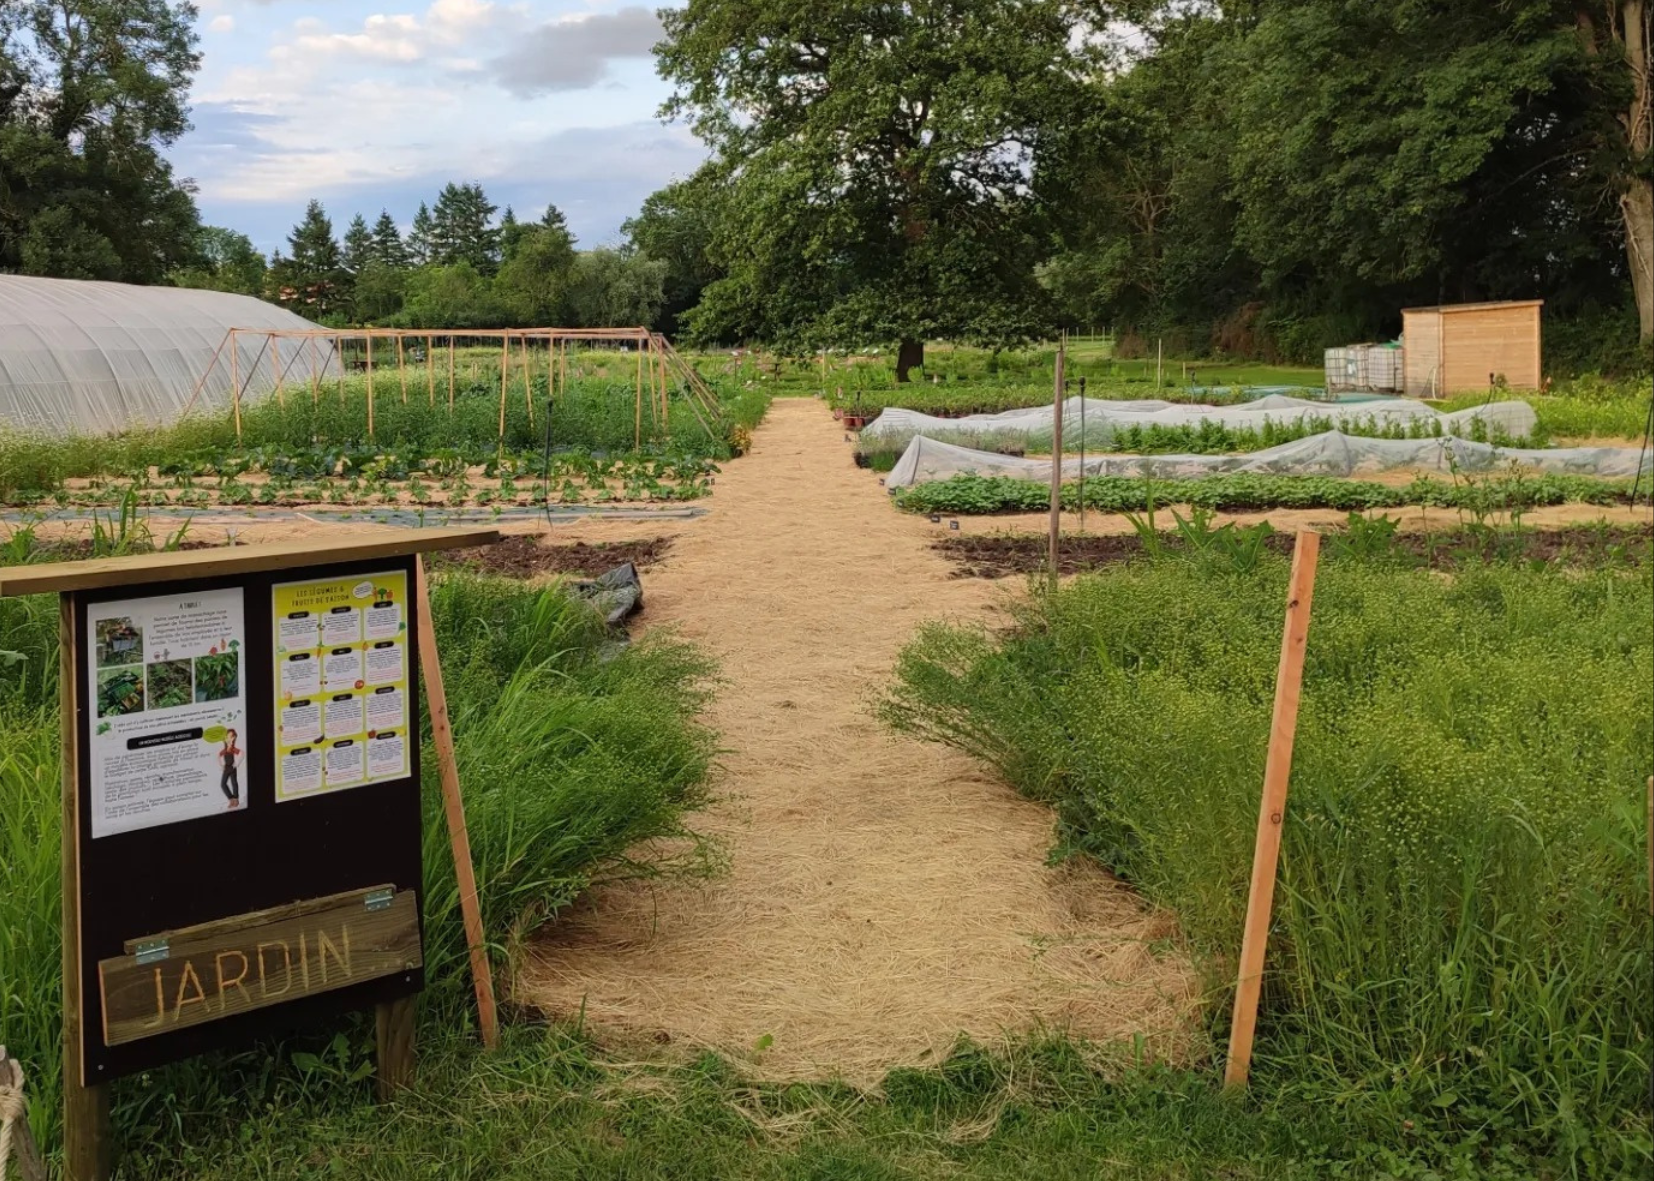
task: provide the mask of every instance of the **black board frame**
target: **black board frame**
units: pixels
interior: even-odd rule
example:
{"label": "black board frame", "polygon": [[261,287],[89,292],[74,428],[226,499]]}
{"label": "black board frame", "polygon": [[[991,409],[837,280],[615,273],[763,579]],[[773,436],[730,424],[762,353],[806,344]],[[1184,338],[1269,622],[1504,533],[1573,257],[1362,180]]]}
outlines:
{"label": "black board frame", "polygon": [[[425,987],[423,967],[114,1046],[105,1046],[99,961],[122,955],[126,941],[299,901],[388,884],[415,894],[423,947],[423,829],[420,787],[421,689],[415,556],[403,556],[70,591],[78,658],[75,664],[77,832],[76,883],[80,930],[63,934],[79,946],[83,1086],[93,1086],[209,1051],[245,1047],[262,1038],[324,1023],[345,1013],[412,996]],[[85,654],[91,650],[86,608],[95,603],[231,588],[243,589],[247,641],[243,652],[248,735],[244,810],[91,839],[91,726],[95,719]],[[380,573],[404,573],[409,600],[405,604],[410,776],[278,804],[275,797],[275,715],[273,586],[282,583]]]}

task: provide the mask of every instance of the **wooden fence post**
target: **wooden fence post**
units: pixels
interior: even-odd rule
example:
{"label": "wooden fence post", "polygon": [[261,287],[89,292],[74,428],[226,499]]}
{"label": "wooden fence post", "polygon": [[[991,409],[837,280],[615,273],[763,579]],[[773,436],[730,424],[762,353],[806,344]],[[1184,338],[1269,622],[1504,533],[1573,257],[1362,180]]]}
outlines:
{"label": "wooden fence post", "polygon": [[420,659],[434,743],[437,752],[443,801],[457,878],[460,903],[478,1006],[480,1028],[485,1047],[494,1048],[498,1038],[496,1007],[458,773],[453,738],[429,600],[428,585],[423,558],[416,558],[416,609],[418,614]]}
{"label": "wooden fence post", "polygon": [[1061,496],[1062,438],[1065,374],[1065,355],[1063,346],[1059,343],[1054,365],[1054,383],[1052,465],[1050,493],[1049,546],[1048,559],[1050,588],[1054,593],[1059,583],[1059,551]]}
{"label": "wooden fence post", "polygon": [[1247,1081],[1256,1025],[1298,714],[1302,674],[1318,557],[1319,533],[1303,529],[1297,533],[1289,583],[1287,608],[1255,847],[1225,1074],[1225,1086],[1243,1086]]}

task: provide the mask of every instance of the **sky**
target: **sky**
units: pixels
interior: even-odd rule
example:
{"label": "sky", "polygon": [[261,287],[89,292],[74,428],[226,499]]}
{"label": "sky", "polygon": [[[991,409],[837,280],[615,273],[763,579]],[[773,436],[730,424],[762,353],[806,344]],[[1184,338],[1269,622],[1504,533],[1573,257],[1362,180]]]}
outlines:
{"label": "sky", "polygon": [[652,0],[225,0],[198,0],[201,63],[191,91],[193,129],[167,150],[177,175],[193,179],[204,223],[241,230],[265,253],[280,247],[312,196],[322,201],[339,235],[358,211],[371,223],[384,208],[406,229],[420,201],[430,202],[445,182],[481,182],[494,202],[532,221],[551,203],[562,210],[583,249],[618,242],[621,224],[651,192],[694,171],[707,153],[683,125],[663,125],[655,115],[671,88],[656,75],[650,49],[661,37]]}

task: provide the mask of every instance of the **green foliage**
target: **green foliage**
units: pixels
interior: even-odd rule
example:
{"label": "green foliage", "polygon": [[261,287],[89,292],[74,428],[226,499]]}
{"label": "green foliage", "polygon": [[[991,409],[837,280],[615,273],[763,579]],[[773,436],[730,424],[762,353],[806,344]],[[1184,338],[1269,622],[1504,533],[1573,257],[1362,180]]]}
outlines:
{"label": "green foliage", "polygon": [[[1084,481],[1084,507],[1109,512],[1144,511],[1154,504],[1185,504],[1228,512],[1322,508],[1350,511],[1416,506],[1458,509],[1472,514],[1519,513],[1534,507],[1566,503],[1612,504],[1628,502],[1632,481],[1552,474],[1531,477],[1500,475],[1484,479],[1442,480],[1421,476],[1402,486],[1332,477],[1236,473],[1175,480],[1147,480],[1135,477],[1101,476]],[[1049,507],[1049,483],[1012,478],[959,475],[946,480],[914,485],[892,492],[897,505],[906,511],[963,515],[1039,511]],[[1080,508],[1081,485],[1077,481],[1063,484],[1060,495],[1065,509]]]}
{"label": "green foliage", "polygon": [[55,277],[152,283],[195,260],[198,219],[189,184],[177,180],[161,152],[188,128],[185,97],[199,60],[192,8],[167,0],[7,0],[0,13],[0,270]]}
{"label": "green foliage", "polygon": [[660,72],[679,87],[665,112],[685,116],[715,150],[718,174],[730,180],[707,254],[721,271],[686,318],[692,335],[707,341],[762,338],[790,348],[901,341],[914,350],[933,337],[1002,344],[1028,339],[1046,324],[1045,302],[1032,274],[1041,250],[1039,208],[1027,186],[1027,169],[1048,131],[1068,121],[1080,95],[1069,45],[1081,23],[1078,10],[1056,3],[970,5],[968,20],[944,5],[876,9],[847,2],[802,9],[772,0],[693,0],[686,8],[663,13],[666,37],[659,50]]}
{"label": "green foliage", "polygon": [[[1649,572],[1580,574],[1485,567],[1453,577],[1333,562],[1317,580],[1253,1090],[1265,1099],[1289,1095],[1333,1107],[1353,1137],[1392,1135],[1405,1118],[1471,1144],[1483,1139],[1533,1154],[1533,1172],[1622,1177],[1646,1168],[1654,1147],[1637,1109],[1646,1101],[1650,1047],[1645,1004],[1651,960],[1641,786],[1654,767],[1654,583]],[[1214,1033],[1221,1035],[1242,923],[1280,636],[1286,562],[1270,558],[1249,575],[1217,575],[1184,561],[1166,561],[1077,583],[1020,607],[1017,630],[998,640],[973,631],[932,626],[903,655],[884,717],[901,730],[953,745],[992,764],[1023,792],[1057,808],[1061,855],[1091,855],[1177,914],[1190,945],[1212,965]]]}

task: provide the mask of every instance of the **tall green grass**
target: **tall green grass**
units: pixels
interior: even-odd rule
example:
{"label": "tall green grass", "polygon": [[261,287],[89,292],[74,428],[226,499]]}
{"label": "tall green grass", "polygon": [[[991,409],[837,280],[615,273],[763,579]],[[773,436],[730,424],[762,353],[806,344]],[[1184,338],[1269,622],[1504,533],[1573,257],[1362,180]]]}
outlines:
{"label": "tall green grass", "polygon": [[[622,875],[702,871],[710,866],[708,847],[685,828],[684,815],[703,804],[715,737],[694,720],[712,669],[692,647],[660,638],[616,650],[594,610],[558,588],[534,590],[503,580],[453,573],[433,584],[433,614],[443,659],[485,929],[496,954],[505,959],[515,937],[575,898],[595,880]],[[55,681],[57,612],[50,599],[0,600],[0,650],[23,658],[0,661],[0,1040],[28,1066],[33,1130],[44,1144],[57,1142],[59,1111],[59,760]],[[346,1022],[342,1041],[299,1040],[312,1057],[293,1060],[291,1045],[269,1044],[252,1053],[210,1056],[115,1084],[116,1122],[128,1148],[159,1144],[204,1120],[231,1129],[252,1106],[313,1085],[343,1084],[365,1059],[366,1032]],[[471,1021],[465,943],[427,718],[424,760],[426,993],[422,1000],[429,1027],[448,1037]],[[670,849],[639,858],[636,848],[657,841]]]}
{"label": "tall green grass", "polygon": [[[1482,568],[1453,578],[1340,563],[1323,568],[1316,589],[1255,1076],[1255,1090],[1328,1104],[1362,1137],[1399,1142],[1404,1120],[1450,1141],[1516,1144],[1552,1169],[1600,1177],[1645,1172],[1654,1156],[1646,1115],[1650,1063],[1649,984],[1653,970],[1642,799],[1654,761],[1654,579],[1647,570],[1625,576]],[[1019,790],[1056,808],[1059,852],[1093,856],[1179,915],[1184,933],[1212,969],[1211,1023],[1221,1038],[1243,917],[1283,614],[1286,563],[1272,559],[1253,575],[1213,576],[1176,560],[1089,579],[1023,606],[1016,631],[1002,638],[937,625],[904,652],[884,715],[896,728],[955,746],[991,763]]]}

